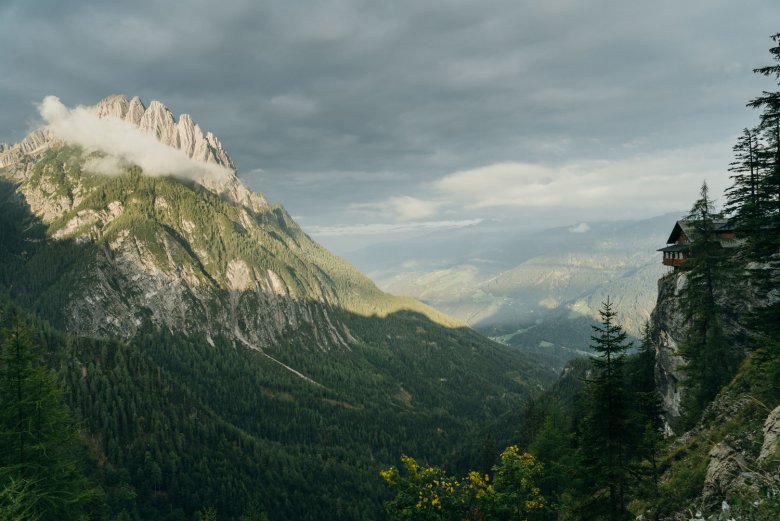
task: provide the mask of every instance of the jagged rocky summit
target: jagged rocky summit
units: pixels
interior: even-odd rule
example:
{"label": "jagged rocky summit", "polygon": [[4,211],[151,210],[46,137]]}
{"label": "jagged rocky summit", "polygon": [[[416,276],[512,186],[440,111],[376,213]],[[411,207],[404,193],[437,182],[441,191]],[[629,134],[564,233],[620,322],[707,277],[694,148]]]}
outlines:
{"label": "jagged rocky summit", "polygon": [[338,314],[344,312],[365,315],[383,315],[404,309],[417,311],[445,325],[461,324],[413,300],[386,295],[351,265],[319,246],[306,235],[280,205],[269,205],[264,196],[247,188],[236,175],[230,157],[214,134],[204,133],[188,114],[176,119],[162,103],[153,100],[146,108],[138,97],[112,96],[87,109],[101,118],[115,118],[126,122],[197,161],[222,166],[229,174],[225,177],[202,177],[197,184],[165,177],[148,177],[130,169],[123,176],[94,175],[85,165],[98,151],[84,150],[63,141],[46,128],[35,130],[26,139],[0,152],[0,176],[11,181],[33,215],[46,226],[46,238],[39,252],[42,257],[63,246],[56,241],[75,243],[82,249],[80,262],[68,265],[34,298],[38,302],[50,302],[61,326],[80,334],[129,338],[146,325],[226,337],[252,347],[276,344],[289,330],[306,330],[310,336],[309,346],[325,349],[348,345],[355,339]]}
{"label": "jagged rocky summit", "polygon": [[[204,135],[199,125],[193,121],[190,115],[182,114],[177,122],[169,109],[159,101],[155,100],[146,107],[137,95],[129,100],[125,95],[112,95],[87,108],[101,118],[111,117],[133,124],[146,133],[154,136],[163,144],[182,151],[190,158],[207,163],[213,163],[235,171],[234,165],[218,138],[209,131]],[[45,128],[34,131],[19,143],[13,146],[3,145],[0,149],[0,167],[17,162],[26,155],[37,153],[57,142],[57,138],[49,131]]]}
{"label": "jagged rocky summit", "polygon": [[145,108],[139,97],[135,96],[130,101],[124,95],[115,95],[105,98],[92,108],[99,117],[113,117],[134,124],[141,130],[156,137],[161,143],[184,152],[187,156],[196,160],[208,163],[213,163],[234,170],[233,164],[219,139],[210,132],[204,135],[199,125],[193,121],[190,115],[182,114],[177,122],[169,109],[159,101],[154,100]]}
{"label": "jagged rocky summit", "polygon": [[[218,138],[211,132],[204,133],[198,124],[187,114],[182,114],[177,122],[169,109],[161,101],[154,100],[146,108],[138,95],[129,99],[123,95],[111,95],[93,106],[85,107],[100,118],[114,118],[135,125],[139,130],[156,138],[160,143],[183,152],[187,157],[204,163],[217,165],[226,169],[227,176],[217,179],[212,176],[205,176],[198,181],[211,190],[224,196],[256,212],[268,207],[268,203],[262,194],[251,192],[236,176],[234,164]],[[0,168],[18,166],[25,158],[38,157],[53,146],[63,145],[62,141],[47,128],[43,127],[35,130],[14,146],[4,145],[0,149]]]}

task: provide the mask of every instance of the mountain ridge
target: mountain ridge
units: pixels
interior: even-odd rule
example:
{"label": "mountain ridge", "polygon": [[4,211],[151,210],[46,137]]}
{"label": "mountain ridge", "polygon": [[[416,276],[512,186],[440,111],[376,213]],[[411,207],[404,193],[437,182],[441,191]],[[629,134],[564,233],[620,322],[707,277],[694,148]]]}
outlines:
{"label": "mountain ridge", "polygon": [[[177,123],[172,113],[162,102],[153,99],[147,108],[137,95],[129,99],[123,94],[114,94],[103,99],[94,105],[82,107],[99,118],[111,118],[131,124],[146,134],[152,135],[162,144],[181,151],[194,160],[206,163],[213,163],[235,171],[233,163],[219,139],[209,131],[204,135],[199,125],[187,114],[181,114]],[[0,148],[0,168],[17,162],[25,155],[33,154],[61,140],[47,128],[37,128],[18,143]]]}

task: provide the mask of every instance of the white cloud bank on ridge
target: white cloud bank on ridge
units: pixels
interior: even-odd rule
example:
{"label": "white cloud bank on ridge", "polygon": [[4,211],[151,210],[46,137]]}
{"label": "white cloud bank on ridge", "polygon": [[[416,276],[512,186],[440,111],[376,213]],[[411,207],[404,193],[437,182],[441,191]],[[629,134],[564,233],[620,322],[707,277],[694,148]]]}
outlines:
{"label": "white cloud bank on ridge", "polygon": [[587,222],[582,222],[577,225],[569,228],[568,231],[571,233],[585,233],[589,231],[591,229]]}
{"label": "white cloud bank on ridge", "polygon": [[152,176],[163,176],[168,175],[180,178],[198,180],[206,177],[217,180],[225,178],[231,174],[229,170],[219,165],[198,161],[189,157],[182,151],[163,144],[153,136],[142,131],[134,124],[110,117],[100,118],[86,107],[81,106],[71,109],[67,107],[55,96],[46,96],[38,106],[39,113],[45,122],[45,127],[57,137],[68,143],[78,145],[89,151],[98,151],[104,153],[105,157],[91,158],[85,167],[98,173],[113,175],[121,173],[128,164],[134,164],[142,168],[144,174]]}

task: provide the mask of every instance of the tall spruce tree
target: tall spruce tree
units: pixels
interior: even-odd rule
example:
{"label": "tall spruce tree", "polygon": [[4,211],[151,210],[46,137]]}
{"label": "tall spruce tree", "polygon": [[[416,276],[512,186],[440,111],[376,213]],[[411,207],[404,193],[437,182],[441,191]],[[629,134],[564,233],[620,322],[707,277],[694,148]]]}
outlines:
{"label": "tall spruce tree", "polygon": [[92,494],[81,471],[79,458],[71,452],[74,431],[53,376],[35,353],[27,326],[18,322],[12,328],[2,331],[3,340],[0,352],[0,519],[11,519],[45,521],[62,521],[82,519],[83,509]]}
{"label": "tall spruce tree", "polygon": [[630,447],[626,443],[631,438],[630,411],[630,399],[627,394],[625,372],[625,355],[630,346],[626,334],[616,320],[617,313],[613,308],[613,303],[607,298],[600,310],[601,325],[594,326],[591,347],[596,354],[592,359],[596,375],[587,381],[588,413],[584,421],[582,447],[588,479],[580,513],[584,518],[618,520],[630,518],[626,508],[630,475],[629,462]]}
{"label": "tall spruce tree", "polygon": [[706,182],[702,186],[699,199],[695,202],[686,220],[690,226],[690,238],[689,257],[686,263],[687,270],[687,282],[682,296],[688,322],[687,338],[679,350],[686,361],[685,372],[686,377],[685,394],[683,400],[684,420],[687,427],[697,421],[706,405],[710,403],[724,385],[733,377],[739,358],[724,333],[722,313],[717,301],[717,293],[725,285],[728,274],[727,261],[727,250],[722,247],[717,229],[717,222],[720,217],[715,210]]}
{"label": "tall spruce tree", "polygon": [[[754,224],[747,226],[744,235],[747,240],[745,250],[748,258],[753,261],[747,270],[752,290],[756,295],[755,301],[759,304],[747,315],[747,322],[754,335],[754,346],[759,352],[759,357],[769,369],[767,388],[772,394],[780,396],[780,301],[774,293],[780,284],[780,91],[764,91],[763,93],[749,102],[747,106],[761,110],[760,121],[755,132],[760,135],[759,174],[757,178],[757,195],[754,207],[747,206],[739,198],[730,197],[734,207],[733,213],[738,220],[751,211],[754,215]],[[771,78],[780,86],[780,33],[771,36],[774,44],[769,50],[774,64],[756,69],[752,72]]]}
{"label": "tall spruce tree", "polygon": [[634,456],[639,470],[636,475],[639,479],[639,485],[645,488],[644,496],[656,498],[657,494],[658,480],[659,476],[657,456],[662,437],[662,401],[657,389],[655,378],[655,350],[651,336],[650,324],[646,322],[643,327],[640,345],[636,354],[630,358],[627,370],[629,388],[633,402],[632,412],[633,416],[632,423],[635,427],[634,435],[631,439],[634,445]]}
{"label": "tall spruce tree", "polygon": [[759,180],[764,167],[762,144],[759,140],[759,129],[745,129],[733,148],[735,157],[729,168],[733,182],[732,186],[726,190],[727,200],[725,206],[726,213],[730,215],[741,237],[752,236],[754,231],[762,227],[760,191]]}
{"label": "tall spruce tree", "polygon": [[[764,172],[758,179],[759,197],[759,210],[763,221],[760,228],[755,229],[754,233],[764,235],[763,240],[755,242],[755,247],[760,247],[761,252],[768,256],[774,255],[780,251],[780,91],[764,91],[761,96],[756,97],[748,103],[749,107],[761,109],[760,123],[757,130],[762,133],[764,145],[762,153]],[[775,45],[769,49],[775,64],[755,69],[754,73],[773,78],[780,86],[780,37],[780,33],[771,36]]]}
{"label": "tall spruce tree", "polygon": [[[763,343],[772,346],[772,356],[776,359],[780,358],[780,303],[776,298],[765,298],[777,288],[780,269],[780,91],[764,91],[762,95],[752,100],[747,106],[762,109],[760,127],[763,131],[766,151],[766,171],[759,181],[760,191],[763,202],[761,216],[765,221],[756,230],[757,239],[753,241],[753,250],[759,254],[757,260],[763,264],[762,269],[754,270],[753,277],[756,286],[765,304],[757,309],[753,323],[763,335]],[[754,69],[755,73],[772,78],[780,87],[780,33],[771,36],[775,45],[768,50],[776,64]]]}

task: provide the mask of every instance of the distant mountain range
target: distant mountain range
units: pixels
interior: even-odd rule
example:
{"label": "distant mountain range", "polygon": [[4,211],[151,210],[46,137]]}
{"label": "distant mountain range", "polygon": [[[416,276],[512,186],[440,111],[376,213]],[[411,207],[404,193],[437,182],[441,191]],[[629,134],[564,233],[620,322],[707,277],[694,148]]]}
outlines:
{"label": "distant mountain range", "polygon": [[632,336],[638,336],[655,303],[658,279],[665,270],[656,249],[662,247],[680,211],[644,220],[584,223],[532,232],[517,232],[510,223],[486,222],[462,229],[442,231],[407,242],[378,244],[351,254],[350,258],[363,269],[386,291],[414,297],[465,322],[479,331],[504,343],[556,357],[560,363],[588,350],[591,328],[601,303],[609,296],[616,304],[621,324]]}

